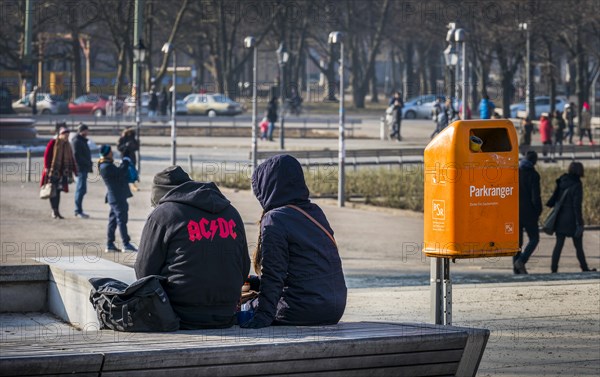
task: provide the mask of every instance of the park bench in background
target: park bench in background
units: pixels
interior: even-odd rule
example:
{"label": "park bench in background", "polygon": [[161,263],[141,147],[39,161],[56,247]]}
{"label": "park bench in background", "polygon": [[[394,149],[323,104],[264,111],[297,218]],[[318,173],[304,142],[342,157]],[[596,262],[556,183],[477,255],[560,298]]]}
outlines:
{"label": "park bench in background", "polygon": [[[91,262],[79,256],[50,261],[49,268],[42,266],[0,266],[0,304],[3,309],[7,298],[15,299],[29,285],[42,283],[46,274],[49,301],[64,300],[68,302],[61,307],[58,302],[43,305],[56,315],[78,326],[79,330],[66,331],[64,326],[54,326],[50,323],[41,324],[36,328],[6,325],[9,314],[0,315],[2,322],[2,351],[0,355],[0,376],[64,376],[68,375],[91,376],[193,376],[288,375],[347,376],[475,376],[489,336],[489,330],[422,324],[371,322],[345,323],[329,326],[296,327],[292,326],[274,326],[258,330],[242,329],[236,326],[228,329],[184,331],[169,333],[119,333],[107,330],[99,331],[96,319],[92,316],[93,310],[88,301],[90,286],[87,280],[90,276],[110,276],[127,281],[134,277],[132,269],[106,260]],[[23,312],[33,308],[19,307]],[[38,302],[34,310],[41,310]]]}

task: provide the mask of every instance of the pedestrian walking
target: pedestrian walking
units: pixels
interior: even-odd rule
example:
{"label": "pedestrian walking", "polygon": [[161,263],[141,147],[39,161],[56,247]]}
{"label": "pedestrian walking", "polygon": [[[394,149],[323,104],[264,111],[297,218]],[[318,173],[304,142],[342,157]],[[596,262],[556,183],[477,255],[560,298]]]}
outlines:
{"label": "pedestrian walking", "polygon": [[576,114],[575,104],[572,101],[570,104],[566,104],[563,114],[563,118],[567,126],[568,130],[564,138],[566,141],[567,137],[569,144],[573,144],[573,140],[575,123],[574,121]]}
{"label": "pedestrian walking", "polygon": [[447,98],[445,102],[444,109],[444,110],[446,117],[445,127],[453,122],[458,119],[457,117],[457,113],[454,107],[450,98]]}
{"label": "pedestrian walking", "polygon": [[527,117],[521,120],[520,136],[519,145],[519,149],[522,155],[525,157],[531,146],[531,136],[534,130],[534,126],[530,118]]}
{"label": "pedestrian walking", "polygon": [[558,155],[562,157],[563,147],[564,131],[566,127],[564,120],[560,111],[555,110],[552,115],[551,122],[553,130],[554,150],[556,151],[558,145]]}
{"label": "pedestrian walking", "polygon": [[169,101],[168,100],[168,94],[164,85],[158,97],[158,101],[159,115],[162,116],[166,116],[167,114],[167,109]]}
{"label": "pedestrian walking", "polygon": [[29,99],[29,103],[32,109],[32,113],[33,115],[37,115],[37,101],[38,85],[34,86],[31,93],[30,94]]}
{"label": "pedestrian walking", "polygon": [[401,134],[401,130],[402,110],[404,106],[402,99],[402,95],[398,90],[390,100],[389,106],[393,106],[392,115],[392,132],[390,135],[391,140],[395,137],[398,142],[402,140]]}
{"label": "pedestrian walking", "polygon": [[[128,183],[130,159],[126,157],[122,158],[122,163],[117,167],[114,163],[112,151],[110,145],[102,145],[100,149],[99,170],[107,189],[107,193],[105,197],[105,203],[108,203],[110,207],[109,218],[107,230],[107,245],[105,251],[110,252],[130,251],[134,252],[138,250],[130,243],[130,237],[127,230],[128,214],[128,204],[127,199],[132,196]],[[118,249],[115,244],[115,233],[118,226],[123,245],[123,249]]]}
{"label": "pedestrian walking", "polygon": [[538,223],[542,210],[540,183],[540,176],[535,168],[538,158],[536,151],[528,151],[524,159],[520,161],[519,166],[519,247],[521,248],[523,244],[523,229],[527,233],[528,241],[523,253],[519,252],[513,257],[514,272],[517,274],[527,274],[526,264],[539,242],[539,230]]}
{"label": "pedestrian walking", "polygon": [[488,94],[483,94],[482,99],[479,104],[480,116],[481,119],[490,119],[495,109],[495,104],[490,100]]}
{"label": "pedestrian walking", "polygon": [[40,187],[48,183],[52,183],[52,194],[49,199],[52,210],[51,218],[58,219],[65,218],[60,214],[59,209],[61,191],[67,193],[69,184],[73,182],[73,175],[78,173],[71,146],[68,140],[69,136],[69,130],[65,127],[61,127],[56,138],[51,139],[47,145],[44,154],[44,168],[40,183]]}
{"label": "pedestrian walking", "polygon": [[560,200],[562,203],[555,222],[556,243],[552,254],[551,273],[557,273],[559,261],[566,237],[572,237],[574,246],[576,250],[576,255],[582,271],[596,271],[596,269],[590,269],[587,264],[583,248],[584,223],[582,213],[583,191],[583,186],[581,180],[584,175],[584,168],[582,163],[578,162],[573,162],[569,165],[567,174],[563,174],[556,182],[556,187],[552,196],[546,204],[549,207],[554,207]]}
{"label": "pedestrian walking", "polygon": [[87,175],[93,171],[93,163],[91,157],[91,152],[89,147],[87,138],[89,130],[87,125],[83,123],[79,124],[77,134],[71,143],[72,148],[77,169],[75,196],[75,217],[82,218],[89,218],[89,215],[83,211],[83,199],[87,191]]}
{"label": "pedestrian walking", "polygon": [[539,129],[541,141],[543,145],[542,151],[544,158],[544,162],[554,161],[554,149],[552,140],[552,136],[553,130],[550,121],[546,115],[541,115],[540,120]]}
{"label": "pedestrian walking", "polygon": [[[137,140],[135,130],[131,128],[127,128],[122,132],[121,136],[118,141],[117,145],[117,149],[121,154],[121,158],[127,158],[131,161],[130,170],[135,169],[137,160],[136,153],[139,149],[139,144]],[[139,191],[139,189],[134,181],[130,183],[132,191]]]}
{"label": "pedestrian walking", "polygon": [[138,279],[151,275],[161,275],[167,279],[164,287],[173,309],[180,319],[181,329],[226,328],[234,325],[236,308],[239,302],[241,290],[248,275],[250,264],[244,222],[237,211],[214,183],[194,182],[180,166],[172,166],[155,175],[151,199],[154,209],[147,218],[143,229],[135,266],[136,275]]}
{"label": "pedestrian walking", "polygon": [[346,306],[347,290],[339,254],[331,226],[321,208],[309,200],[309,191],[306,185],[301,164],[290,155],[277,155],[266,160],[255,169],[252,176],[252,189],[263,209],[260,224],[258,243],[254,255],[254,270],[261,275],[259,297],[251,304],[256,308],[254,318],[240,326],[249,328],[261,328],[274,324],[304,326],[332,325],[337,323],[343,314]]}
{"label": "pedestrian walking", "polygon": [[276,123],[278,119],[278,106],[277,104],[278,98],[274,95],[268,103],[267,108],[267,114],[266,116],[269,122],[268,130],[267,134],[267,138],[269,141],[273,141],[273,134]]}
{"label": "pedestrian walking", "polygon": [[594,145],[591,129],[591,117],[589,104],[584,101],[582,110],[580,115],[582,119],[581,120],[580,138],[578,144],[579,145],[583,145],[583,139],[587,133],[590,145]]}
{"label": "pedestrian walking", "polygon": [[433,106],[432,111],[432,119],[435,125],[435,128],[433,132],[430,137],[431,139],[440,132],[447,126],[447,122],[444,105],[441,97],[437,97]]}
{"label": "pedestrian walking", "polygon": [[155,117],[157,115],[158,103],[158,98],[155,87],[153,85],[150,92],[150,98],[148,106],[149,111],[148,115],[151,117]]}

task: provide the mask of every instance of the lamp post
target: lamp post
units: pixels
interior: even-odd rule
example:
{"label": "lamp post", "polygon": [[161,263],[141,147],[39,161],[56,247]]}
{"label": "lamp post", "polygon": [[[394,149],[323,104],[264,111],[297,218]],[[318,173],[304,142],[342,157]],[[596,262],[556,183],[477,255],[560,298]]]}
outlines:
{"label": "lamp post", "polygon": [[257,52],[256,41],[254,37],[249,36],[244,39],[244,44],[246,48],[253,48],[253,71],[252,94],[252,102],[253,106],[252,117],[252,169],[254,171],[257,166],[257,111],[258,113],[257,104]]}
{"label": "lamp post", "polygon": [[344,207],[345,203],[345,134],[344,85],[344,47],[342,38],[343,36],[341,32],[336,31],[329,33],[329,44],[340,44],[340,65],[339,70],[340,82],[339,105],[339,135],[338,158],[338,207]]}
{"label": "lamp post", "polygon": [[280,116],[281,120],[280,135],[280,149],[283,150],[285,149],[284,138],[284,132],[285,110],[285,77],[284,70],[285,66],[289,59],[289,55],[285,46],[284,42],[281,42],[276,52],[280,69],[280,87],[281,103]]}
{"label": "lamp post", "polygon": [[172,79],[173,83],[171,97],[172,95],[171,114],[171,165],[176,165],[176,100],[176,73],[177,71],[176,54],[173,44],[169,43],[165,43],[161,50],[167,56],[172,52],[173,60],[173,75]]}
{"label": "lamp post", "polygon": [[519,23],[519,29],[526,31],[526,57],[525,61],[526,65],[525,71],[526,69],[526,107],[528,116],[532,119],[536,118],[535,109],[535,104],[533,98],[533,89],[531,69],[531,52],[530,47],[531,39],[529,27],[528,23]]}
{"label": "lamp post", "polygon": [[467,82],[466,65],[467,67],[466,54],[465,31],[459,28],[454,32],[455,40],[460,47],[462,52],[462,61],[460,66],[461,70],[462,80],[462,89],[461,93],[462,109],[461,119],[463,120],[467,119],[467,103],[466,99],[467,87]]}
{"label": "lamp post", "polygon": [[138,43],[133,49],[134,61],[137,67],[137,80],[134,84],[136,85],[135,99],[136,103],[135,109],[136,129],[136,133],[138,148],[138,152],[137,165],[138,175],[141,170],[141,145],[140,141],[141,111],[141,102],[142,90],[141,86],[142,66],[144,64],[146,55],[146,49],[141,38]]}
{"label": "lamp post", "polygon": [[[458,55],[457,55],[454,43],[456,27],[455,29],[455,23],[450,23],[448,27],[450,28],[447,34],[446,40],[449,44],[443,53],[444,53],[445,62],[447,67],[450,72],[449,77],[451,81],[456,72],[455,68],[458,62]],[[452,86],[451,84],[448,93],[448,97],[451,98],[452,96]],[[456,79],[454,76],[454,86],[456,91]],[[455,98],[457,95],[455,91]],[[451,103],[453,102],[451,99]]]}

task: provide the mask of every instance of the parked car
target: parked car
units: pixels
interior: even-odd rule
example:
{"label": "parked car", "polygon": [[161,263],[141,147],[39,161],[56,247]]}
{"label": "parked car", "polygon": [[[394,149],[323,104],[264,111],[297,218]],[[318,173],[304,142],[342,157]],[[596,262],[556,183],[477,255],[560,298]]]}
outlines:
{"label": "parked car", "polygon": [[403,118],[409,119],[413,119],[422,118],[427,119],[431,117],[431,114],[436,97],[435,95],[424,95],[422,96],[415,97],[406,101],[402,110]]}
{"label": "parked car", "polygon": [[[47,93],[38,93],[36,106],[38,114],[69,114],[69,107],[67,102],[60,96]],[[29,103],[29,94],[12,104],[13,109],[17,113],[33,113]]]}
{"label": "parked car", "polygon": [[88,94],[77,97],[73,102],[69,103],[69,110],[71,114],[92,114],[97,117],[102,116],[106,114],[106,108],[109,100],[106,96],[94,94]]}
{"label": "parked car", "polygon": [[[536,116],[539,117],[543,113],[548,113],[550,110],[550,96],[538,96],[534,98],[535,104],[535,108]],[[521,102],[519,103],[513,104],[510,106],[511,118],[517,118],[519,112],[525,112],[527,111],[525,102]],[[555,97],[555,108],[562,112],[567,101],[561,97]]]}
{"label": "parked car", "polygon": [[236,115],[243,112],[242,105],[234,101],[222,94],[190,94],[184,98],[184,102],[187,108],[187,114],[199,114],[208,115],[210,118],[218,115]]}

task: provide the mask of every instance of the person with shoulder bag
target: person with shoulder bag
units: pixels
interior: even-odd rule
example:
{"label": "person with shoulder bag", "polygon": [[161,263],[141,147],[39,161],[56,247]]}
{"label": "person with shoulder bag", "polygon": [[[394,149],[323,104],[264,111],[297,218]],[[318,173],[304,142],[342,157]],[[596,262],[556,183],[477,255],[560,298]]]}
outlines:
{"label": "person with shoulder bag", "polygon": [[559,260],[566,237],[572,237],[576,251],[576,255],[582,271],[596,271],[596,269],[590,269],[587,264],[583,248],[583,241],[584,225],[582,212],[583,190],[581,179],[584,175],[584,166],[579,162],[572,162],[569,166],[567,174],[563,174],[556,182],[556,188],[552,196],[545,206],[553,207],[560,202],[561,207],[556,216],[554,230],[556,233],[556,243],[552,255],[551,272],[557,273]]}
{"label": "person with shoulder bag", "polygon": [[260,224],[258,243],[253,257],[254,269],[260,276],[260,284],[256,279],[250,279],[251,289],[259,289],[259,296],[252,303],[255,313],[252,319],[239,325],[245,328],[261,328],[273,325],[312,326],[337,324],[346,308],[347,291],[340,257],[331,226],[321,208],[309,200],[309,191],[306,185],[301,165],[295,158],[289,155],[277,155],[266,160],[256,168],[252,176],[252,189],[263,209]]}

